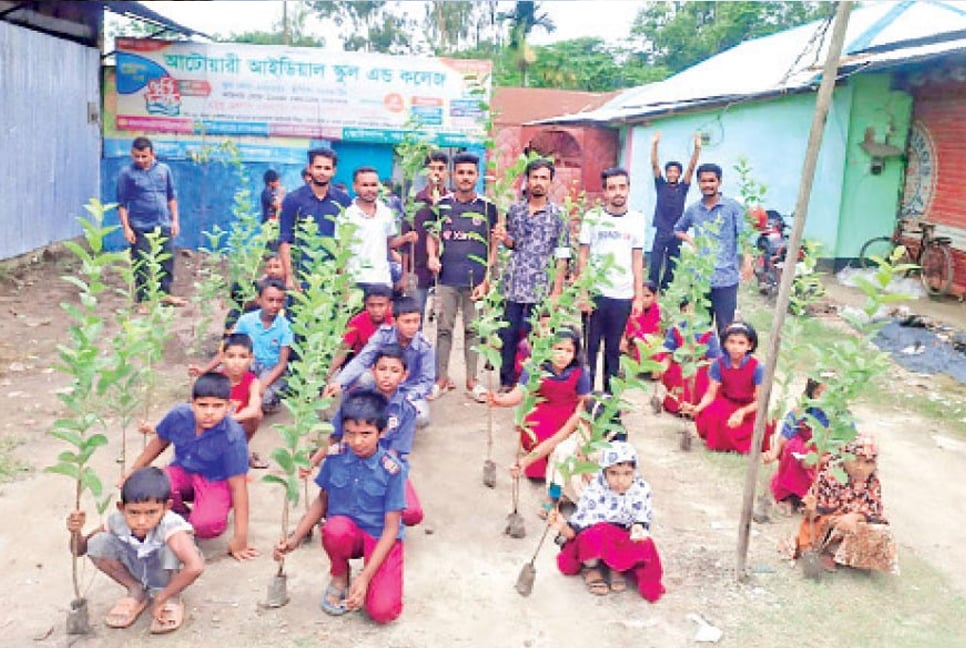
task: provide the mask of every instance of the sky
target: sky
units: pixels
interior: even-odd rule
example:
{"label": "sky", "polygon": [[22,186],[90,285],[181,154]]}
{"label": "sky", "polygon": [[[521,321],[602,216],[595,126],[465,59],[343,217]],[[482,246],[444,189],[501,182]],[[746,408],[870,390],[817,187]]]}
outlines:
{"label": "sky", "polygon": [[[274,0],[231,0],[197,1],[181,0],[177,1],[153,1],[146,4],[159,13],[183,25],[208,34],[218,33],[223,35],[256,30],[267,30],[282,17],[282,2]],[[541,3],[542,10],[549,13],[557,28],[553,34],[547,34],[540,30],[533,32],[530,42],[535,45],[587,36],[596,36],[614,42],[629,35],[629,28],[638,10],[643,3],[631,0],[547,0]],[[512,3],[506,3],[508,9]]]}

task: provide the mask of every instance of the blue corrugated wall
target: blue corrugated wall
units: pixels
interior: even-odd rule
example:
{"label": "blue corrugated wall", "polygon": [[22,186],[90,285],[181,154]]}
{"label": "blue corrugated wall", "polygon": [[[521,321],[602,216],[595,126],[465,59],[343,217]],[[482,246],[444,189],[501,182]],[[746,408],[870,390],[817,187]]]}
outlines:
{"label": "blue corrugated wall", "polygon": [[82,207],[89,199],[98,195],[101,146],[99,123],[88,120],[88,103],[96,110],[100,110],[99,51],[0,21],[0,185],[3,197],[0,201],[0,259],[10,258],[80,234],[75,218],[86,213]]}
{"label": "blue corrugated wall", "polygon": [[[172,168],[179,199],[181,232],[175,243],[177,247],[196,249],[207,244],[204,234],[216,224],[225,229],[230,229],[234,218],[233,209],[234,196],[239,178],[234,169],[218,161],[199,164],[187,159],[166,159],[158,157]],[[373,166],[379,171],[380,177],[389,178],[392,173],[393,149],[388,145],[353,143],[336,143],[333,147],[339,156],[336,179],[351,187],[352,169],[364,165]],[[305,165],[289,163],[277,164],[264,161],[244,161],[243,166],[244,180],[251,193],[253,209],[260,213],[258,199],[264,185],[262,178],[266,169],[273,168],[281,174],[283,184],[287,190],[292,190],[302,185],[301,172]],[[101,199],[106,203],[115,201],[117,175],[122,166],[130,163],[130,158],[113,158],[102,159],[101,174]],[[116,249],[125,245],[120,232],[116,232],[109,241],[109,245]],[[109,223],[118,224],[117,214],[114,210],[109,217]]]}

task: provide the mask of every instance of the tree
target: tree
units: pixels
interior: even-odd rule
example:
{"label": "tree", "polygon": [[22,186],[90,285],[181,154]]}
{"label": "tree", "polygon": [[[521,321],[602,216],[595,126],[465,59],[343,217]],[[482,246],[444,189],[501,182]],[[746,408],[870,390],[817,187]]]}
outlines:
{"label": "tree", "polygon": [[[257,30],[240,33],[232,33],[224,37],[216,34],[214,37],[216,41],[272,45],[288,45],[306,47],[325,47],[326,39],[321,36],[310,35],[306,22],[310,14],[307,8],[301,3],[290,3],[286,17],[272,24],[270,30]],[[286,43],[286,27],[288,32],[288,38]]]}
{"label": "tree", "polygon": [[765,2],[743,1],[733,2],[689,1],[660,2],[650,1],[640,10],[632,27],[632,36],[642,40],[639,50],[650,64],[665,67],[673,73],[678,72],[746,40],[771,34],[827,16],[834,8],[834,2],[803,2],[775,1]]}
{"label": "tree", "polygon": [[415,22],[404,13],[397,13],[390,9],[386,0],[311,0],[306,3],[307,7],[321,18],[333,20],[340,28],[351,26],[352,35],[345,38],[343,45],[346,50],[385,53],[410,53],[413,43],[412,35],[415,30]]}
{"label": "tree", "polygon": [[618,48],[607,46],[603,39],[587,37],[562,41],[535,48],[536,62],[531,66],[530,83],[531,87],[544,87],[599,92],[638,85],[659,80],[667,76],[667,69],[643,65],[629,53]]}
{"label": "tree", "polygon": [[501,15],[502,20],[510,22],[509,49],[515,53],[515,61],[522,74],[522,86],[528,86],[528,69],[537,59],[537,55],[527,42],[527,37],[535,28],[539,27],[551,34],[557,28],[547,12],[540,12],[540,5],[532,1],[518,1],[512,10]]}

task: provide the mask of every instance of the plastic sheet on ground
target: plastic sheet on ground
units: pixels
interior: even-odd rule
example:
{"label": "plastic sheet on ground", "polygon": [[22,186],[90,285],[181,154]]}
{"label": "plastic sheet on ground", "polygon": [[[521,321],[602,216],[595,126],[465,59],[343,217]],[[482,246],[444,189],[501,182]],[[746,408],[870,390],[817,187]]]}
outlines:
{"label": "plastic sheet on ground", "polygon": [[878,347],[889,352],[894,361],[910,371],[929,374],[946,373],[961,383],[966,383],[966,354],[956,350],[951,343],[940,338],[932,330],[923,327],[903,326],[894,319],[881,329],[873,340]]}
{"label": "plastic sheet on ground", "polygon": [[[907,295],[911,299],[919,299],[925,296],[925,291],[918,277],[893,277],[893,281],[885,289],[887,293]],[[873,276],[877,270],[873,269],[854,268],[850,266],[838,272],[836,277],[840,284],[856,288],[855,276],[861,276],[871,282],[875,283]]]}

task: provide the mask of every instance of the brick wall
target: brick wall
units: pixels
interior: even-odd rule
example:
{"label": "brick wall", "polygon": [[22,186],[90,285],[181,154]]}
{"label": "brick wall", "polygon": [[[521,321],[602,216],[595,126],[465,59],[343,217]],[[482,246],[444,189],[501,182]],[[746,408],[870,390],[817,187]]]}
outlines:
{"label": "brick wall", "polygon": [[966,289],[966,81],[930,77],[918,79],[912,90],[914,98],[913,125],[907,152],[908,157],[903,207],[905,213],[914,216],[920,213],[926,221],[937,223],[936,234],[950,236],[953,240],[955,271],[955,291],[961,293]]}

